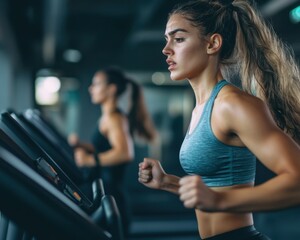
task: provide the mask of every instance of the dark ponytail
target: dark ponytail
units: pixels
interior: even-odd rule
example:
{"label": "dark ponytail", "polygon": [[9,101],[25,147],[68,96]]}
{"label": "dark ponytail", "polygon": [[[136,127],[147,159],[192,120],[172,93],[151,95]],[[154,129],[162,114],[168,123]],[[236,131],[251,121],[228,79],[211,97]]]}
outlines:
{"label": "dark ponytail", "polygon": [[107,84],[115,84],[117,89],[116,98],[120,97],[127,89],[129,83],[131,87],[131,94],[130,105],[129,103],[130,108],[128,114],[129,128],[132,135],[136,134],[141,137],[149,141],[154,139],[155,135],[155,131],[150,117],[147,111],[143,96],[141,87],[134,81],[126,76],[120,68],[111,66],[100,70],[105,73],[107,77]]}
{"label": "dark ponytail", "polygon": [[146,139],[147,140],[151,141],[155,138],[155,133],[153,125],[145,105],[144,98],[141,87],[135,82],[131,79],[127,79],[127,80],[131,85],[131,96],[130,107],[128,115],[130,127],[130,130],[132,134],[137,133],[137,135],[142,137]]}

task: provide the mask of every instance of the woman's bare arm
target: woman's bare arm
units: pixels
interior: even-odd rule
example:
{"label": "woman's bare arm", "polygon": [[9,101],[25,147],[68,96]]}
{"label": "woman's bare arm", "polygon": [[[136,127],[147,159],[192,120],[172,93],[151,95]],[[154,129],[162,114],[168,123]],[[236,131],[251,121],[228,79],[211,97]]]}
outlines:
{"label": "woman's bare arm", "polygon": [[292,206],[300,203],[300,150],[299,145],[279,129],[273,119],[266,105],[260,100],[252,96],[238,95],[233,95],[223,101],[220,108],[224,123],[230,131],[236,134],[240,139],[256,156],[263,164],[277,175],[270,180],[258,186],[227,191],[219,193],[218,202],[220,210],[227,211],[235,211],[240,212],[270,210]]}
{"label": "woman's bare arm", "polygon": [[112,148],[109,150],[98,154],[98,156],[101,166],[106,166],[115,165],[124,162],[131,161],[134,157],[132,137],[131,137],[129,132],[127,120],[121,115],[115,112],[106,123],[107,124],[106,129],[106,134]]}

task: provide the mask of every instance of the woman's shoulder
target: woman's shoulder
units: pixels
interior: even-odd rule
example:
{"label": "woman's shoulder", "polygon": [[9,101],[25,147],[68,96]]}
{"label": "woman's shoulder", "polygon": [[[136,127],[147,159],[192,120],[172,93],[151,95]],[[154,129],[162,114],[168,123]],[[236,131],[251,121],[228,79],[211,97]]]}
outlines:
{"label": "woman's shoulder", "polygon": [[215,104],[220,107],[225,108],[224,110],[228,109],[237,110],[240,108],[262,107],[266,107],[266,106],[265,102],[261,99],[253,95],[246,92],[235,86],[230,84],[231,85],[226,85],[220,92],[217,97],[215,101]]}
{"label": "woman's shoulder", "polygon": [[128,121],[127,116],[121,111],[114,111],[110,113],[106,116],[105,123],[105,124],[108,128],[111,127],[116,127],[121,126],[125,124],[126,125]]}
{"label": "woman's shoulder", "polygon": [[273,120],[271,114],[267,105],[263,100],[244,91],[236,87],[231,85],[226,85],[219,94],[215,101],[215,109],[218,116],[221,116],[222,121],[226,120],[225,121],[231,124],[228,125],[239,123],[238,122],[242,123],[249,120],[258,121],[268,118],[269,120]]}

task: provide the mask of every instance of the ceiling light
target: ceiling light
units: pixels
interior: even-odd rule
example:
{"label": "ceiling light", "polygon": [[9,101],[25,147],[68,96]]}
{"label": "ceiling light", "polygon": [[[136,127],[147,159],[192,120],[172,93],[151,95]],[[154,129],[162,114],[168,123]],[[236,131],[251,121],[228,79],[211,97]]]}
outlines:
{"label": "ceiling light", "polygon": [[82,57],[82,53],[81,55],[80,51],[73,49],[69,49],[64,51],[63,56],[64,60],[68,62],[76,63],[80,61]]}
{"label": "ceiling light", "polygon": [[294,23],[299,23],[300,21],[300,6],[297,7],[292,10],[291,9],[289,16],[290,14],[290,20]]}

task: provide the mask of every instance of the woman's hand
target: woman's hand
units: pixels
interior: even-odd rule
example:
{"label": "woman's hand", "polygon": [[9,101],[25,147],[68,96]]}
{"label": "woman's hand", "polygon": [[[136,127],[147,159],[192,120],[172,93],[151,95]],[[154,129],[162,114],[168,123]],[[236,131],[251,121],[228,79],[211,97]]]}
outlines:
{"label": "woman's hand", "polygon": [[79,145],[80,140],[79,139],[78,135],[74,133],[71,133],[68,137],[68,139],[67,139],[70,146],[75,147],[78,145]]}
{"label": "woman's hand", "polygon": [[158,160],[156,160],[148,158],[144,158],[144,161],[139,164],[139,179],[138,177],[139,182],[150,188],[157,189],[161,189],[161,184],[162,186],[163,179],[166,174]]}
{"label": "woman's hand", "polygon": [[218,193],[212,190],[205,185],[202,180],[200,176],[194,175],[192,176],[186,176],[180,179],[179,184],[180,185],[179,190],[180,199],[184,204],[185,207],[190,208],[196,208],[201,210],[210,212],[211,211],[215,211],[217,208]]}
{"label": "woman's hand", "polygon": [[74,151],[74,155],[75,161],[78,167],[84,167],[82,166],[91,167],[96,165],[96,163],[94,157],[94,155],[90,154],[89,154],[82,148],[76,148]]}
{"label": "woman's hand", "polygon": [[166,174],[161,165],[159,161],[153,159],[145,158],[144,161],[139,164],[139,182],[150,188],[163,190],[176,194],[178,194],[179,185],[178,183],[180,178],[174,175]]}

